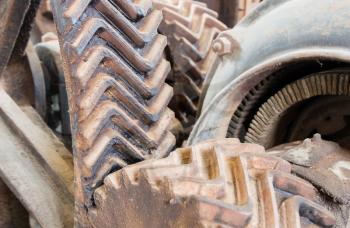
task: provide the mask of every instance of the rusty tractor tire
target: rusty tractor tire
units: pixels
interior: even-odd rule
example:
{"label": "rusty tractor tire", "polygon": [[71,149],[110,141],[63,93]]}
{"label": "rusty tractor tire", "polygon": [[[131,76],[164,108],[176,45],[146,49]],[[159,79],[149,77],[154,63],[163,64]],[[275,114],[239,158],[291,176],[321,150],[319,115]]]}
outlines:
{"label": "rusty tractor tire", "polygon": [[146,159],[163,157],[168,155],[175,143],[175,136],[170,132],[174,114],[167,106],[173,94],[172,88],[165,82],[167,75],[170,71],[170,64],[163,56],[163,51],[167,44],[167,38],[157,33],[158,27],[162,20],[162,12],[152,8],[152,0],[130,1],[116,0],[112,2],[107,0],[89,1],[72,0],[74,1],[53,1],[53,13],[58,32],[65,73],[65,81],[67,90],[72,130],[73,149],[75,155],[76,193],[77,215],[80,224],[84,227],[84,215],[87,208],[93,205],[91,198],[95,188],[103,184],[104,177],[110,173],[127,165]]}
{"label": "rusty tractor tire", "polygon": [[130,166],[111,174],[105,178],[103,186],[97,189],[94,195],[95,208],[89,209],[89,218],[94,227],[239,227],[290,227],[313,226],[329,227],[335,225],[336,221],[334,215],[325,208],[317,190],[309,183],[291,174],[291,164],[280,158],[264,153],[264,148],[255,144],[241,144],[237,139],[228,139],[219,141],[209,141],[190,147],[178,149],[166,159],[152,160]]}
{"label": "rusty tractor tire", "polygon": [[173,85],[174,89],[174,96],[170,103],[170,108],[174,111],[176,116],[182,123],[186,137],[189,133],[196,119],[198,107],[198,103],[202,93],[203,84],[211,68],[215,62],[217,56],[211,48],[212,41],[214,40],[218,33],[226,29],[225,25],[217,19],[218,14],[209,8],[203,3],[197,1],[187,0],[153,0],[154,6],[157,10],[162,10],[164,18],[159,28],[160,32],[168,37],[168,45],[170,52],[169,57],[172,64],[172,73],[168,78],[169,83]]}

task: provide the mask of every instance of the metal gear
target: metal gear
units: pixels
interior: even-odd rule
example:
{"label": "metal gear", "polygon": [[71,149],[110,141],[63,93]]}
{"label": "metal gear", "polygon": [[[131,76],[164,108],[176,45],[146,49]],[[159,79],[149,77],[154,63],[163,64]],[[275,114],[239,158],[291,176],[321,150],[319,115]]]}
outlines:
{"label": "metal gear", "polygon": [[[293,130],[293,124],[289,123],[281,123],[287,112],[291,107],[299,103],[318,96],[350,96],[349,84],[350,82],[350,75],[345,72],[343,73],[335,71],[331,72],[317,73],[298,80],[286,86],[271,97],[261,106],[251,122],[246,134],[245,139],[248,142],[257,143],[268,148],[284,142],[278,140],[286,129]],[[299,116],[302,109],[298,109]]]}

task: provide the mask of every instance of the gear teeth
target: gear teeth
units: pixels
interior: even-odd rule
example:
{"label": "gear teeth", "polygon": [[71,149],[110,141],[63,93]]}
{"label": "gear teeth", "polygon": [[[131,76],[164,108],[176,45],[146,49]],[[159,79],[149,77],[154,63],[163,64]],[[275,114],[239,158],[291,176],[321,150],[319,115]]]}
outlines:
{"label": "gear teeth", "polygon": [[[236,140],[226,139],[226,140],[206,142],[191,147],[179,149],[172,153],[168,158],[148,161],[127,167],[106,177],[104,186],[97,189],[94,196],[96,207],[88,211],[94,227],[206,227],[299,227],[307,223],[311,226],[331,226],[335,224],[335,217],[322,206],[315,188],[307,182],[291,174],[291,164],[279,158],[264,153],[264,149],[258,145],[248,144],[241,144]],[[105,217],[118,219],[105,221]]]}
{"label": "gear teeth", "polygon": [[167,107],[173,95],[172,88],[164,82],[170,70],[170,64],[163,57],[163,51],[167,44],[167,37],[157,34],[157,30],[162,20],[162,11],[152,10],[152,0],[104,0],[90,1],[71,0],[69,1],[54,1],[54,12],[65,65],[73,131],[73,138],[75,142],[75,151],[81,176],[77,181],[85,194],[82,204],[88,207],[92,205],[91,198],[94,189],[101,185],[105,176],[112,171],[141,160],[154,157],[166,156],[172,148],[175,142],[175,138],[170,132],[171,125],[174,115]]}
{"label": "gear teeth", "polygon": [[198,102],[202,92],[202,86],[205,79],[217,57],[216,53],[211,49],[212,42],[220,32],[227,29],[225,25],[217,19],[217,13],[209,9],[205,4],[190,0],[154,0],[154,8],[163,11],[164,19],[160,26],[160,32],[168,37],[171,61],[175,65],[173,66],[174,74],[174,87],[176,96],[173,99],[171,107],[176,113],[176,117],[180,120],[184,128],[191,128],[194,123],[198,109]]}
{"label": "gear teeth", "polygon": [[[339,73],[337,74],[324,72],[320,74],[312,75],[308,77],[300,79],[286,86],[270,98],[261,106],[251,122],[244,140],[251,143],[257,143],[266,147],[269,148],[273,146],[270,139],[276,127],[275,126],[285,111],[295,104],[302,101],[316,96],[339,95],[350,96],[349,90],[344,89],[349,85],[344,83],[349,81],[349,75]],[[259,121],[262,119],[266,121]]]}
{"label": "gear teeth", "polygon": [[[245,124],[245,122],[252,110],[256,101],[263,96],[261,95],[267,90],[265,89],[270,88],[273,83],[270,77],[267,78],[261,82],[247,94],[242,102],[232,117],[230,123],[228,130],[227,137],[237,138],[244,139],[245,132],[242,132],[242,129],[246,129]],[[269,112],[271,110],[262,110],[265,112]]]}

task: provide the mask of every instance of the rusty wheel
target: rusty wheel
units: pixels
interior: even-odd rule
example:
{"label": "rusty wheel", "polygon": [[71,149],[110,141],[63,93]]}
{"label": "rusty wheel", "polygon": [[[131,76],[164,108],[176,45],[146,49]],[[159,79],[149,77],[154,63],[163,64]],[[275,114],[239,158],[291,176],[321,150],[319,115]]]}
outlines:
{"label": "rusty wheel", "polygon": [[204,4],[197,1],[187,0],[154,0],[153,2],[156,9],[162,10],[164,18],[159,28],[160,32],[168,37],[169,60],[172,64],[172,71],[167,80],[174,88],[174,96],[170,103],[170,108],[174,111],[176,116],[181,122],[184,129],[184,134],[180,140],[186,139],[195,122],[200,98],[203,91],[203,84],[206,79],[209,72],[215,63],[217,56],[211,48],[212,41],[214,40],[218,33],[226,29],[226,26],[217,19],[218,14],[210,9]]}
{"label": "rusty wheel", "polygon": [[231,121],[228,136],[243,135],[245,141],[262,145],[268,148],[284,143],[304,139],[310,137],[315,133],[319,133],[326,139],[337,142],[346,147],[349,147],[349,121],[350,111],[348,107],[350,96],[349,86],[350,78],[348,71],[342,69],[311,74],[289,83],[270,96],[260,105],[250,121],[245,134],[245,123],[251,114],[247,110],[255,110],[249,106],[255,106],[260,97],[262,92],[271,86],[270,79],[266,80],[259,86],[250,91],[250,95],[246,97],[245,101],[235,113]]}
{"label": "rusty wheel", "polygon": [[89,211],[91,221],[94,227],[255,227],[289,227],[312,226],[329,227],[336,224],[336,217],[326,209],[327,205],[321,198],[322,194],[311,184],[291,174],[291,164],[277,157],[264,153],[264,149],[260,146],[252,144],[242,144],[232,138],[226,140],[206,142],[191,147],[179,149],[172,153],[168,158],[157,160],[152,160],[128,167],[109,175],[105,180],[105,185],[96,190],[94,197],[95,207]]}

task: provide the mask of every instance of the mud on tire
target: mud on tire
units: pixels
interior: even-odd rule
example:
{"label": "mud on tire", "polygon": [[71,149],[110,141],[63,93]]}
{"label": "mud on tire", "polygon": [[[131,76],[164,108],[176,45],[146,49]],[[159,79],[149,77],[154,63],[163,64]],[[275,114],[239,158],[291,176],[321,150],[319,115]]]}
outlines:
{"label": "mud on tire", "polygon": [[298,227],[306,225],[312,225],[325,227],[334,225],[335,219],[331,213],[319,205],[320,201],[317,191],[311,184],[291,174],[291,165],[282,159],[266,154],[261,146],[250,144],[242,144],[234,139],[208,142],[189,147],[176,150],[168,158],[157,160],[151,160],[127,167],[106,177],[103,186],[97,189],[94,195],[95,207],[89,211],[89,217],[94,227],[218,227]]}

